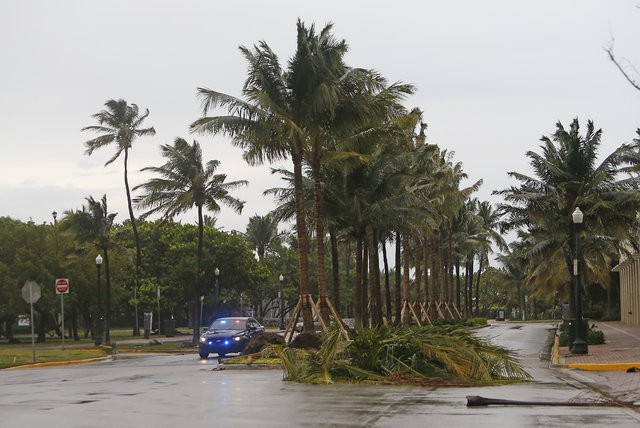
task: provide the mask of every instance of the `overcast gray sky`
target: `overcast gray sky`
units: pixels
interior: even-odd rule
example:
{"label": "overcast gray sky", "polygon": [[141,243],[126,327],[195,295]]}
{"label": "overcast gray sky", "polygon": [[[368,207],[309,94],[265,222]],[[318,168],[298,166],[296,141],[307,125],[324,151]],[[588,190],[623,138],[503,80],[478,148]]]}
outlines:
{"label": "overcast gray sky", "polygon": [[[601,157],[633,138],[640,123],[640,92],[631,88],[602,50],[615,38],[615,52],[640,66],[640,11],[637,0],[560,0],[334,1],[267,1],[59,0],[1,0],[0,5],[0,143],[2,148],[0,183],[0,215],[40,223],[52,221],[51,212],[82,208],[86,197],[107,195],[110,211],[117,212],[119,223],[127,218],[122,159],[105,168],[104,164],[115,152],[109,147],[85,156],[83,142],[93,136],[79,129],[94,124],[91,115],[102,109],[105,100],[123,98],[151,111],[145,124],[156,127],[157,135],[136,140],[130,155],[130,182],[133,187],[149,178],[138,171],[145,166],[164,164],[159,145],[171,143],[177,136],[201,142],[205,159],[220,159],[219,172],[227,173],[230,180],[247,179],[251,184],[236,194],[247,202],[241,216],[224,207],[217,223],[225,230],[245,230],[250,215],[267,213],[274,205],[262,192],[282,184],[269,174],[269,166],[249,167],[241,160],[241,153],[221,137],[189,135],[188,125],[201,115],[195,88],[203,86],[239,96],[247,68],[237,46],[266,41],[285,64],[294,51],[297,19],[321,27],[332,21],[335,36],[348,41],[348,65],[376,69],[390,81],[412,82],[418,90],[406,103],[407,108],[420,107],[428,124],[428,141],[453,152],[471,180],[485,180],[478,198],[498,202],[490,192],[514,184],[507,176],[508,171],[530,172],[524,152],[539,149],[539,137],[553,133],[557,120],[567,125],[577,116],[584,127],[588,118],[604,131]],[[194,212],[182,216],[182,222],[196,222]]]}

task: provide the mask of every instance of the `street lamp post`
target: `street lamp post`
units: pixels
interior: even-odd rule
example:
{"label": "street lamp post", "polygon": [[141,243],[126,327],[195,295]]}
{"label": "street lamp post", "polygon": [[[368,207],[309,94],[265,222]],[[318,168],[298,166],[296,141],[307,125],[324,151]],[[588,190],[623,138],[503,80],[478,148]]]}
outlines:
{"label": "street lamp post", "polygon": [[[55,261],[55,267],[54,267],[56,278],[58,277],[58,272],[59,262],[58,255],[58,244],[57,221],[57,213],[55,210],[51,213],[54,220],[53,226],[54,228],[54,237],[55,245],[54,249]],[[65,342],[64,305],[64,298],[63,294],[60,294],[61,310],[61,318],[60,316],[61,324],[61,330],[62,350],[65,350]]]}
{"label": "street lamp post", "polygon": [[96,265],[97,269],[97,280],[98,302],[98,313],[96,319],[95,334],[94,341],[95,345],[101,345],[103,336],[102,328],[102,304],[101,281],[101,268],[103,260],[102,255],[98,254],[95,260]]}
{"label": "street lamp post", "polygon": [[[218,281],[220,273],[220,271],[217,267],[214,269],[215,283],[215,288],[214,293],[215,291],[215,297],[214,306],[216,311],[218,311],[218,307],[220,300],[220,292],[219,285]],[[216,316],[217,318],[217,313]]]}
{"label": "street lamp post", "polygon": [[280,330],[284,330],[285,328],[284,322],[283,301],[283,286],[284,276],[281,274],[279,277],[280,289],[278,294],[279,302],[280,321],[280,325],[279,326]]}
{"label": "street lamp post", "polygon": [[573,262],[573,270],[575,293],[575,314],[576,318],[575,327],[575,337],[570,350],[573,354],[588,354],[588,343],[584,340],[583,331],[582,294],[582,284],[579,266],[580,256],[580,226],[583,220],[583,214],[578,206],[576,207],[572,215],[572,219],[575,227],[575,250]]}
{"label": "street lamp post", "polygon": [[198,328],[200,333],[200,330],[202,325],[203,313],[203,309],[204,295],[201,295],[200,298],[200,324]]}

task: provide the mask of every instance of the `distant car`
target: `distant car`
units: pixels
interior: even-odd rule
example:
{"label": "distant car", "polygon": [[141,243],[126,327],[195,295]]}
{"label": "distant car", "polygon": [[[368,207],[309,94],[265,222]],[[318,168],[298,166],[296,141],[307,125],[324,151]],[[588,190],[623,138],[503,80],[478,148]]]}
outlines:
{"label": "distant car", "polygon": [[210,353],[217,353],[220,358],[229,353],[238,353],[242,352],[249,341],[256,333],[264,331],[264,327],[255,319],[251,317],[228,317],[216,319],[200,337],[199,344],[199,354],[202,359],[207,359]]}

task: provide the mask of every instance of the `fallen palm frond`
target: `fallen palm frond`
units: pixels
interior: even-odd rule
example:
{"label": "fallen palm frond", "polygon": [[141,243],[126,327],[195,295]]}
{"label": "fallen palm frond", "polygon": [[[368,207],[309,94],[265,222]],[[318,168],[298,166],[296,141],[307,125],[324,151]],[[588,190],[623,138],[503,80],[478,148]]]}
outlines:
{"label": "fallen palm frond", "polygon": [[345,340],[336,328],[326,332],[322,347],[316,352],[287,348],[281,350],[286,380],[313,383],[330,383],[336,381],[364,381],[425,384],[427,379],[432,379],[439,384],[483,384],[527,380],[531,378],[521,364],[512,358],[509,351],[476,336],[468,328],[449,326],[427,326],[409,328],[387,327],[361,330],[353,334],[351,339]]}

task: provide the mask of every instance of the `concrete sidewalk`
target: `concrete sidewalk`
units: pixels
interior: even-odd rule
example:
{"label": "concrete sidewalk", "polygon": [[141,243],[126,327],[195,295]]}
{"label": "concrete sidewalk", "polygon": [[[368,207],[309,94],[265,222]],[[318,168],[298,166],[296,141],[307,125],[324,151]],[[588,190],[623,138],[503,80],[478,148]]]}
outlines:
{"label": "concrete sidewalk", "polygon": [[595,327],[604,333],[605,343],[600,345],[589,345],[587,355],[575,355],[571,354],[568,347],[557,347],[557,353],[554,363],[558,366],[583,370],[604,371],[625,371],[636,367],[640,372],[640,326],[627,325],[620,322],[598,322],[594,321]]}
{"label": "concrete sidewalk", "polygon": [[591,322],[604,333],[606,343],[599,345],[589,345],[587,355],[572,355],[567,347],[562,347],[554,346],[553,364],[556,368],[565,369],[576,378],[585,383],[590,384],[592,388],[626,403],[633,403],[640,406],[640,326],[627,325],[620,322]]}

